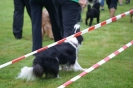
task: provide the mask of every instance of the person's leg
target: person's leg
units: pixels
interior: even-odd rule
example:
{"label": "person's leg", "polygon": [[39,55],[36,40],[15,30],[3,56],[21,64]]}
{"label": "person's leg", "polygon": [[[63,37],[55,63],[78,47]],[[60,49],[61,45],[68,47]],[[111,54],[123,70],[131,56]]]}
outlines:
{"label": "person's leg", "polygon": [[69,36],[73,34],[71,33],[74,28],[74,25],[79,22],[79,16],[81,12],[81,8],[79,4],[75,2],[67,0],[69,1],[65,2],[66,3],[62,5],[62,18],[63,16],[62,20],[63,24],[63,30],[64,30],[63,34],[64,32],[63,36],[64,38]]}
{"label": "person's leg", "polygon": [[34,0],[30,0],[31,11],[32,21],[32,51],[38,50],[38,49],[42,48],[42,35],[41,31],[42,19],[42,6],[34,2],[32,1]]}
{"label": "person's leg", "polygon": [[110,18],[114,17],[115,15],[115,14],[117,7],[118,0],[111,0],[110,11]]}
{"label": "person's leg", "polygon": [[110,8],[110,18],[114,17],[114,16],[116,9],[114,8]]}
{"label": "person's leg", "polygon": [[29,0],[24,0],[24,3],[26,7],[29,17],[31,18],[31,10],[29,2]]}
{"label": "person's leg", "polygon": [[123,4],[122,0],[119,0],[119,5],[122,5]]}
{"label": "person's leg", "polygon": [[109,9],[111,2],[111,0],[106,0],[106,5],[107,3],[108,9]]}
{"label": "person's leg", "polygon": [[24,9],[24,5],[22,1],[23,0],[14,0],[14,9],[13,22],[13,33],[16,39],[21,39],[22,37],[22,33],[23,23]]}
{"label": "person's leg", "polygon": [[100,6],[101,4],[101,10],[104,10],[104,0],[101,0]]}
{"label": "person's leg", "polygon": [[63,20],[62,15],[62,8],[60,4],[58,4],[57,7],[57,13],[59,18],[58,22],[60,25],[61,31],[61,35],[63,39],[63,31],[64,33],[63,29],[63,25],[62,18]]}
{"label": "person's leg", "polygon": [[106,0],[106,3],[108,7],[109,12],[110,14],[110,10],[111,0]]}
{"label": "person's leg", "polygon": [[48,11],[50,16],[50,20],[52,25],[52,29],[54,38],[54,41],[57,41],[62,39],[63,38],[61,32],[62,34],[62,28],[59,20],[59,16],[57,12],[58,10],[58,6],[54,0],[50,0],[46,2],[48,3],[45,4],[45,6]]}

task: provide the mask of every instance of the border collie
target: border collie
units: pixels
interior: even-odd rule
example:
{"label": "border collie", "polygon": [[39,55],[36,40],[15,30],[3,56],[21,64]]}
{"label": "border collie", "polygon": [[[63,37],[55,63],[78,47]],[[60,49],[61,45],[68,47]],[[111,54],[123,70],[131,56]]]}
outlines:
{"label": "border collie", "polygon": [[[55,46],[48,48],[48,49],[41,52],[36,55],[34,60],[33,61],[33,65],[32,67],[28,67],[26,66],[23,68],[22,68],[20,73],[17,78],[24,79],[28,80],[27,81],[36,79],[37,78],[43,78],[44,73],[46,78],[47,77],[50,75],[54,76],[52,77],[58,77],[59,79],[59,65],[63,65],[66,70],[80,71],[84,71],[85,69],[82,68],[79,64],[77,60],[77,55],[79,44],[80,46],[83,40],[83,37],[81,35],[75,38],[68,39],[64,42]],[[73,31],[76,31],[71,33],[76,33],[80,31],[80,29],[78,28],[80,28],[79,24],[76,24],[74,28],[75,30]]]}

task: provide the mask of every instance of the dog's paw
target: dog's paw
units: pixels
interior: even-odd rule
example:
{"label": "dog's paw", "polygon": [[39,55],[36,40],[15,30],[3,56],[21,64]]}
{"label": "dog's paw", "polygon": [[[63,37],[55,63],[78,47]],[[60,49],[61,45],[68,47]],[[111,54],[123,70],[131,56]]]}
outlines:
{"label": "dog's paw", "polygon": [[87,68],[83,68],[82,71],[88,70],[87,69]]}
{"label": "dog's paw", "polygon": [[57,74],[57,78],[60,78],[59,74],[58,76]]}
{"label": "dog's paw", "polygon": [[86,68],[81,68],[83,69],[79,69],[79,71],[84,71],[88,69]]}

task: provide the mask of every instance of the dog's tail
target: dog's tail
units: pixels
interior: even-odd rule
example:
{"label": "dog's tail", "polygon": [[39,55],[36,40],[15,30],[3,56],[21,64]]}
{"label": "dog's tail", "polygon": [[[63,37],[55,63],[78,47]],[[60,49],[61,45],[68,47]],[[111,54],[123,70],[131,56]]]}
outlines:
{"label": "dog's tail", "polygon": [[27,81],[32,81],[36,79],[36,78],[33,72],[33,67],[28,67],[26,66],[22,68],[21,71],[18,76],[17,79],[25,79]]}

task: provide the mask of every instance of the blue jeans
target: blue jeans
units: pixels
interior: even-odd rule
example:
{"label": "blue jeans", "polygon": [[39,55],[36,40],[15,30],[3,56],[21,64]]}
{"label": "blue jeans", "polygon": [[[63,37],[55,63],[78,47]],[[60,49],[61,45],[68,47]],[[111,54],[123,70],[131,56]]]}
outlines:
{"label": "blue jeans", "polygon": [[103,6],[104,6],[104,0],[101,0],[100,5]]}

